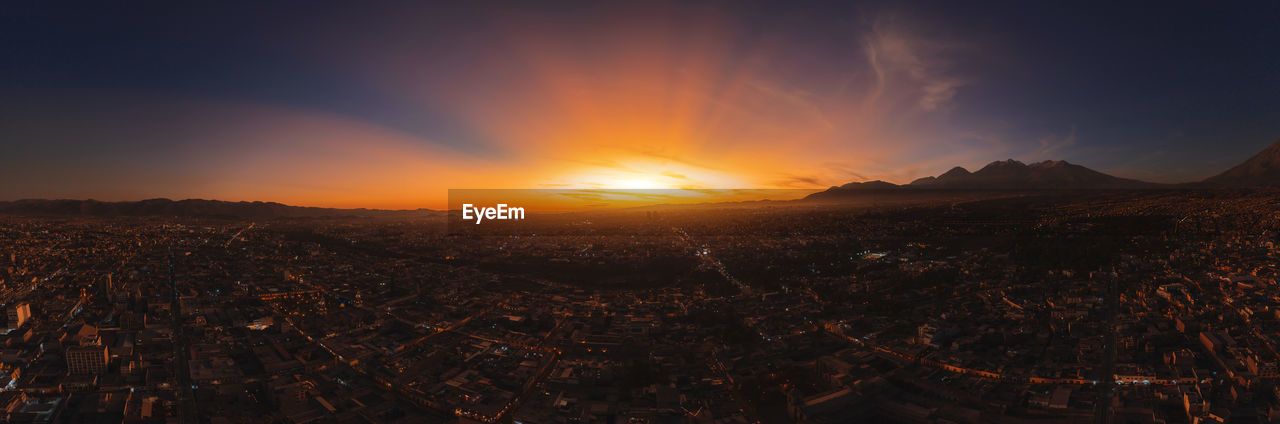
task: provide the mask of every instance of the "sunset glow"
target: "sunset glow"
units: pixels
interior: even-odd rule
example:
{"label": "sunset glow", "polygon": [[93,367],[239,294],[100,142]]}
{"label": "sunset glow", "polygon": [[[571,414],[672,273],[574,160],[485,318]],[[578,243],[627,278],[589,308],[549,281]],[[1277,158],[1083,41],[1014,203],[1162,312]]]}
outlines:
{"label": "sunset glow", "polygon": [[[0,130],[25,146],[0,157],[3,198],[49,197],[130,200],[158,197],[273,201],[317,207],[443,208],[449,188],[716,189],[821,189],[851,182],[881,180],[902,184],[959,166],[975,169],[994,159],[1069,160],[1120,176],[1175,182],[1202,178],[1255,149],[1244,141],[1207,161],[1195,145],[1205,138],[1242,140],[1271,131],[1260,116],[1219,119],[1171,107],[1186,103],[1160,101],[1161,87],[1130,86],[1135,105],[1091,101],[1071,78],[1109,79],[1096,69],[1047,72],[1062,66],[1043,46],[1070,42],[1049,29],[1017,37],[998,37],[1007,28],[955,23],[985,12],[910,10],[875,4],[803,9],[648,3],[571,7],[397,6],[299,15],[286,26],[266,25],[247,14],[179,11],[197,21],[173,47],[141,30],[106,39],[92,35],[122,21],[139,29],[168,27],[165,18],[83,11],[49,26],[34,22],[20,35],[48,48],[28,55],[27,64],[15,67],[0,105]],[[1187,128],[1147,128],[1147,119],[1119,119],[1099,104],[1175,118]],[[1129,52],[1063,44],[1060,49],[1121,58]],[[1180,66],[1163,66],[1155,76],[1182,82]],[[44,31],[72,31],[78,37],[47,38]]]}

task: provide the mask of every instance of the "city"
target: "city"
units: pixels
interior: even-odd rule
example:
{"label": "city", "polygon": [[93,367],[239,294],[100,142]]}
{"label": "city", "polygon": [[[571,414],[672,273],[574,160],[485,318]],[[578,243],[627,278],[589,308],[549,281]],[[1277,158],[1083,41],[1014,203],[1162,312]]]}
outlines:
{"label": "city", "polygon": [[1102,407],[1128,422],[1270,421],[1280,407],[1276,346],[1280,336],[1280,293],[1275,290],[1279,193],[1269,192],[1128,191],[1030,194],[954,203],[872,207],[804,206],[626,211],[575,214],[542,223],[537,236],[451,235],[438,215],[418,218],[285,218],[260,221],[170,217],[7,217],[2,220],[5,327],[0,362],[8,380],[0,398],[7,422],[163,422],[188,414],[212,422],[841,422],[854,415],[892,422],[1088,422]]}

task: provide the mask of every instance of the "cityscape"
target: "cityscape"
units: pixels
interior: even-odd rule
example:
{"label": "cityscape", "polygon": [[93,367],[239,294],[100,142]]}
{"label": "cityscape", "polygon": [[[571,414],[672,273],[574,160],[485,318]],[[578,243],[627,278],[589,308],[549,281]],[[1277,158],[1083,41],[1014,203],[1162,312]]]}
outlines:
{"label": "cityscape", "polygon": [[1280,423],[1280,54],[1280,4],[1267,2],[1070,4],[1057,2],[729,1],[348,2],[264,1],[110,3],[17,1],[0,8],[0,424],[836,424]]}
{"label": "cityscape", "polygon": [[0,401],[8,422],[294,422],[845,422],[852,415],[883,422],[1087,422],[1102,411],[1124,422],[1268,421],[1276,414],[1280,307],[1275,287],[1280,195],[1274,192],[1151,190],[1029,194],[953,203],[876,206],[809,205],[584,213],[540,221],[536,236],[461,236],[445,230],[444,216],[279,218],[31,216],[4,217],[3,293],[7,317],[0,359],[7,382]]}

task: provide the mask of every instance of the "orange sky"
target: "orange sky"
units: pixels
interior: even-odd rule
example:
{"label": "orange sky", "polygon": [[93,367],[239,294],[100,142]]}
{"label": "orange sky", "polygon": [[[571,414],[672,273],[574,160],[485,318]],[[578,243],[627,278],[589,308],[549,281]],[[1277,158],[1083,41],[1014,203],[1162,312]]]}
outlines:
{"label": "orange sky", "polygon": [[[901,157],[919,158],[918,151],[939,134],[953,89],[963,83],[926,57],[944,46],[916,39],[890,26],[877,27],[866,43],[850,45],[850,53],[870,62],[870,68],[814,77],[836,84],[816,93],[779,79],[776,64],[786,50],[765,40],[744,48],[736,43],[740,29],[711,15],[690,32],[655,32],[650,22],[623,21],[601,34],[600,47],[583,52],[582,45],[566,42],[553,28],[524,27],[507,35],[496,52],[480,62],[475,77],[449,80],[415,79],[415,71],[426,65],[381,56],[379,51],[352,51],[347,72],[379,77],[384,89],[408,98],[447,99],[449,115],[490,142],[493,155],[473,154],[368,122],[307,110],[230,104],[203,106],[210,117],[230,123],[218,138],[190,149],[186,154],[219,159],[201,188],[214,197],[264,199],[304,205],[393,208],[442,207],[449,188],[591,188],[595,189],[736,188],[822,188],[851,181],[882,179],[903,182],[969,158],[944,152],[915,160],[911,169],[893,165]],[[489,78],[487,69],[519,68],[520,80]],[[484,89],[496,83],[503,88],[496,95]]]}
{"label": "orange sky", "polygon": [[[564,39],[576,35],[527,25],[500,37],[501,42],[462,77],[443,80],[419,77],[428,64],[374,49],[342,51],[343,43],[333,43],[343,61],[330,64],[344,73],[372,83],[364,90],[393,93],[414,108],[442,104],[449,124],[467,128],[475,140],[435,139],[351,115],[285,105],[257,104],[222,98],[199,99],[104,92],[77,93],[74,105],[43,98],[26,106],[32,115],[58,117],[32,119],[27,130],[46,138],[152,140],[119,147],[106,142],[85,147],[100,160],[57,175],[62,181],[52,190],[33,180],[19,197],[53,197],[128,200],[153,197],[258,200],[327,207],[443,208],[448,189],[500,188],[509,189],[779,189],[814,189],[873,178],[904,182],[965,158],[942,151],[921,158],[918,151],[941,132],[952,88],[962,83],[934,66],[924,55],[937,47],[888,27],[877,29],[867,43],[850,45],[850,53],[871,64],[870,68],[815,74],[814,79],[834,84],[817,93],[780,78],[776,65],[785,51],[766,40],[742,46],[733,23],[708,15],[695,26],[664,33],[646,21],[620,21],[588,49]],[[124,161],[124,169],[96,169],[103,158]],[[905,157],[912,158],[913,167],[894,166]],[[141,117],[150,122],[144,126],[125,126]]]}

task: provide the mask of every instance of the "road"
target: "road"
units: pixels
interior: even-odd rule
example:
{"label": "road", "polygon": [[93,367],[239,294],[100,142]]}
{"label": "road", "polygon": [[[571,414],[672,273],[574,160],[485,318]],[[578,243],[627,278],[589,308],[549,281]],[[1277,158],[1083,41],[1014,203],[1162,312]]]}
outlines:
{"label": "road", "polygon": [[1105,327],[1106,331],[1104,343],[1104,358],[1096,374],[1101,380],[1097,399],[1095,403],[1095,422],[1101,424],[1111,424],[1114,420],[1114,413],[1113,400],[1115,396],[1116,382],[1114,375],[1117,352],[1116,317],[1118,309],[1118,297],[1119,291],[1117,278],[1111,276],[1108,283],[1107,310]]}
{"label": "road", "polygon": [[198,423],[194,402],[194,387],[191,382],[188,361],[188,341],[185,333],[183,316],[181,308],[181,296],[176,284],[176,274],[172,246],[168,252],[169,281],[171,290],[172,325],[174,352],[174,364],[177,383],[178,410],[179,422],[184,423]]}

